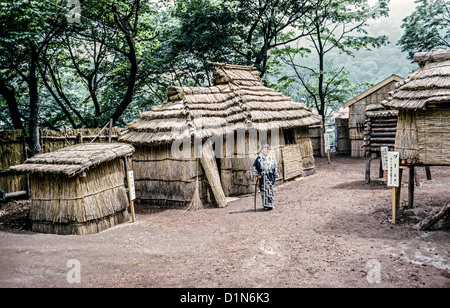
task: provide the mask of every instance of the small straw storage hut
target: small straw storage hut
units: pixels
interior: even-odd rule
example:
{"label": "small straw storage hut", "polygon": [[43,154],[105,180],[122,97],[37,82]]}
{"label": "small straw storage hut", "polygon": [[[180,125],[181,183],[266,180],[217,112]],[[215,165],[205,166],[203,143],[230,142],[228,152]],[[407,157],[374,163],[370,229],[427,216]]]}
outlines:
{"label": "small straw storage hut", "polygon": [[[398,84],[392,95],[381,103],[385,108],[398,110],[398,118],[395,142],[395,151],[399,152],[401,165],[409,168],[408,206],[414,206],[414,166],[422,165],[427,166],[450,166],[450,49],[430,52],[419,52],[414,55],[414,61],[419,64],[419,69]],[[397,208],[399,203],[397,196],[392,208]],[[395,222],[395,211],[393,211],[393,219]],[[400,182],[402,173],[400,172]]]}
{"label": "small straw storage hut", "polygon": [[367,106],[378,104],[390,95],[388,93],[395,89],[395,84],[403,80],[404,79],[394,74],[357,96],[345,103],[343,106],[345,108],[349,107],[349,134],[351,142],[351,157],[365,157],[366,152],[364,148],[365,127],[366,113]]}
{"label": "small straw storage hut", "polygon": [[398,110],[398,119],[395,150],[400,152],[401,163],[405,165],[410,164],[433,165],[450,165],[450,50],[444,50],[425,53],[416,53],[413,60],[418,63],[420,68],[398,84],[397,89],[382,104],[385,108]]}
{"label": "small straw storage hut", "polygon": [[125,159],[133,153],[134,149],[131,145],[123,144],[100,144],[92,143],[74,145],[52,152],[37,155],[27,160],[23,164],[11,167],[14,172],[30,174],[31,208],[30,217],[32,221],[32,230],[36,232],[60,234],[64,235],[75,234],[93,234],[128,220],[127,207],[129,203],[124,182],[124,163],[121,158]]}
{"label": "small straw storage hut", "polygon": [[[252,166],[262,142],[272,143],[272,155],[276,157],[283,180],[314,174],[315,166],[312,145],[309,136],[309,126],[320,123],[320,117],[315,115],[301,103],[292,102],[290,98],[263,85],[257,71],[254,67],[214,63],[218,67],[214,72],[213,87],[168,87],[167,92],[167,101],[141,114],[140,118],[127,125],[129,130],[122,134],[119,141],[133,144],[136,149],[133,161],[135,176],[136,197],[138,201],[153,204],[169,206],[185,206],[190,202],[194,194],[197,181],[199,181],[198,192],[202,202],[214,201],[220,206],[227,205],[218,203],[218,197],[211,186],[217,186],[224,196],[240,195],[254,192],[255,184],[252,174]],[[207,163],[198,160],[196,143],[204,146],[208,140],[214,140],[215,158]],[[181,144],[185,155],[178,158],[173,152],[173,148],[178,149]],[[266,138],[259,138],[265,131]]]}

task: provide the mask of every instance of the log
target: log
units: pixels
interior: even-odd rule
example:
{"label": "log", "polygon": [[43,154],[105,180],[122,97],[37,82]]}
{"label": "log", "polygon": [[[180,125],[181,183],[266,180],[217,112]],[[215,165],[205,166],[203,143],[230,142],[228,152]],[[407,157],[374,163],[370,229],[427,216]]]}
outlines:
{"label": "log", "polygon": [[390,142],[395,143],[395,138],[380,138],[376,137],[378,138],[370,138],[370,141],[373,142]]}
{"label": "log", "polygon": [[426,52],[416,52],[414,55],[414,62],[421,62],[430,61],[436,60],[434,61],[440,60],[444,60],[450,58],[450,50],[434,50],[436,51]]}
{"label": "log", "polygon": [[26,198],[28,193],[26,192],[28,191],[18,191],[16,192],[6,193],[5,196],[6,201],[7,199],[11,199],[15,198],[20,197]]}
{"label": "log", "polygon": [[370,133],[370,136],[373,137],[394,137],[395,139],[396,133],[394,132],[373,132],[375,133]]}
{"label": "log", "polygon": [[397,128],[396,127],[392,127],[390,128],[372,128],[372,132],[396,132],[397,130]]}
{"label": "log", "polygon": [[422,231],[427,229],[433,225],[442,218],[448,213],[450,213],[450,203],[448,203],[448,204],[444,206],[438,214],[427,217],[419,223],[413,226],[412,228],[419,231]]}

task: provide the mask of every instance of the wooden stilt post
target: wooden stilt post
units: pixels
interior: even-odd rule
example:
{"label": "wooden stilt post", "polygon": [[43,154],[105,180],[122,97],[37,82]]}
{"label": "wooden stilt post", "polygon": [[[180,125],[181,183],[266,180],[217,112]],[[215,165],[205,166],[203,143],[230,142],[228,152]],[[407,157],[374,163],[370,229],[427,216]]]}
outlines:
{"label": "wooden stilt post", "polygon": [[370,184],[370,174],[371,158],[371,153],[369,152],[367,156],[366,162],[365,179],[365,184]]}
{"label": "wooden stilt post", "polygon": [[415,178],[415,182],[417,187],[420,187],[420,182],[419,175],[417,171],[417,169],[418,168],[414,167]]}
{"label": "wooden stilt post", "polygon": [[432,180],[431,171],[430,166],[426,166],[425,169],[426,169],[426,173],[427,179],[428,181]]}
{"label": "wooden stilt post", "polygon": [[392,220],[393,224],[396,224],[396,215],[400,206],[401,188],[402,178],[403,170],[404,169],[400,168],[399,173],[399,186],[397,187],[393,187],[392,214]]}
{"label": "wooden stilt post", "polygon": [[379,173],[379,178],[383,178],[384,176],[384,172],[382,162],[382,158],[380,158]]}
{"label": "wooden stilt post", "polygon": [[408,208],[412,208],[414,204],[414,195],[415,183],[414,185],[415,177],[415,168],[412,164],[410,167],[409,165],[409,172],[408,191]]}

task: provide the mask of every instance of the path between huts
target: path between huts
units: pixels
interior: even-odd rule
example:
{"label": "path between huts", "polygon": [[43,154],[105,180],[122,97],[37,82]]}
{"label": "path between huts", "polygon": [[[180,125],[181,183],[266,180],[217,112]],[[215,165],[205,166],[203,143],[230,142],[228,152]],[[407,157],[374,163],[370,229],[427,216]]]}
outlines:
{"label": "path between huts", "polygon": [[[412,230],[411,226],[427,215],[439,211],[449,199],[450,168],[432,167],[433,181],[426,181],[425,171],[419,169],[421,185],[416,191],[415,208],[401,211],[399,223],[394,226],[390,221],[391,192],[379,179],[373,178],[370,185],[364,185],[365,160],[346,157],[333,157],[331,166],[325,159],[317,159],[316,175],[277,187],[275,209],[269,212],[261,211],[253,212],[253,196],[249,195],[232,202],[225,208],[211,208],[195,212],[188,212],[178,209],[157,209],[137,205],[135,223],[128,222],[94,235],[84,236],[64,236],[34,233],[24,230],[19,231],[8,228],[5,219],[0,222],[0,287],[256,287],[450,287],[450,224],[448,218],[436,226],[437,230],[422,232]],[[79,284],[69,272],[79,265]],[[402,194],[402,206],[406,204],[407,189],[405,184]],[[378,166],[374,162],[372,174],[376,175]]]}

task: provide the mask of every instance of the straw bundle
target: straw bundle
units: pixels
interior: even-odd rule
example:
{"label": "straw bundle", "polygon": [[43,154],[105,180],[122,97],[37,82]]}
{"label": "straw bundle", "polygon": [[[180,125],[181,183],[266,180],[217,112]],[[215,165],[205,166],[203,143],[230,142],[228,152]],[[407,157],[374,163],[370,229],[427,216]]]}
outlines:
{"label": "straw bundle", "polygon": [[203,204],[200,198],[198,173],[199,163],[198,158],[197,160],[197,174],[196,178],[194,196],[193,194],[192,200],[189,204],[187,208],[188,211],[196,211],[200,210],[204,208]]}

